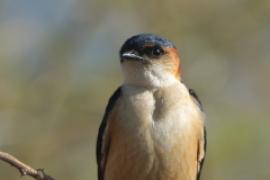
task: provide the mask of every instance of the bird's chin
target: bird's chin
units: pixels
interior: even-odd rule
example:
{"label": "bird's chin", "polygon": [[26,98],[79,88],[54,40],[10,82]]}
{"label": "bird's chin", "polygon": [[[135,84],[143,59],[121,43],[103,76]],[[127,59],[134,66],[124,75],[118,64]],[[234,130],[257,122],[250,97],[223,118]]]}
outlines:
{"label": "bird's chin", "polygon": [[149,64],[147,65],[152,64],[150,63],[152,62],[147,59],[146,59],[142,58],[144,59],[136,58],[129,58],[127,59],[121,59],[121,63],[132,63],[130,64],[136,63],[145,65]]}

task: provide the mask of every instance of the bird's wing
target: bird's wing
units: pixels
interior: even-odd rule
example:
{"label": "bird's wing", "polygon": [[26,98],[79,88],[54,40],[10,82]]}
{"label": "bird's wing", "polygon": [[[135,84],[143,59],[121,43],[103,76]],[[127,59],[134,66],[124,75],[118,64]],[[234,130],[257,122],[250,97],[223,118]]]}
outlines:
{"label": "bird's wing", "polygon": [[[207,139],[206,137],[207,135],[205,126],[204,126],[201,133],[201,136],[198,142],[197,155],[197,180],[201,179],[200,178],[201,172],[203,165],[205,157],[207,143]],[[199,99],[197,95],[194,91],[195,90],[189,89],[189,92],[193,99],[200,109],[202,112],[203,110],[202,105],[200,100]]]}
{"label": "bird's wing", "polygon": [[197,180],[201,179],[200,178],[201,173],[205,157],[206,149],[207,140],[206,137],[206,129],[204,126],[203,133],[203,134],[201,138],[198,143],[197,156]]}
{"label": "bird's wing", "polygon": [[99,128],[97,140],[96,149],[96,154],[98,169],[98,180],[104,180],[104,174],[106,163],[107,155],[110,145],[110,138],[108,133],[107,132],[108,126],[110,122],[110,115],[114,108],[115,104],[121,95],[121,87],[119,87],[110,98],[106,108],[105,113],[103,117],[102,121]]}

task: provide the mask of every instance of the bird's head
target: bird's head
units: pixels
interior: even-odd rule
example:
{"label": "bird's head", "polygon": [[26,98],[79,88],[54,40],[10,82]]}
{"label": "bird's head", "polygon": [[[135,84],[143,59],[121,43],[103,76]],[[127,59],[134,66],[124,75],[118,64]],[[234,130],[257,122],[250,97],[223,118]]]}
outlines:
{"label": "bird's head", "polygon": [[120,50],[120,59],[125,82],[127,84],[150,87],[156,87],[167,86],[175,82],[180,80],[181,71],[180,70],[180,59],[177,50],[173,44],[168,40],[159,36],[151,34],[138,34],[130,38],[125,42]]}

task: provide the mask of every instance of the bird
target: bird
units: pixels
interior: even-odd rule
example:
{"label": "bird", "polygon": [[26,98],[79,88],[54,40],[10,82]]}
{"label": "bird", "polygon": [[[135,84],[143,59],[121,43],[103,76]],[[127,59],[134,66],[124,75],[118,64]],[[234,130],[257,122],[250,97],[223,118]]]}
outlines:
{"label": "bird", "polygon": [[158,35],[147,33],[143,33],[132,36],[125,41],[120,50],[120,61],[123,77],[123,83],[115,91],[109,100],[102,120],[98,130],[96,149],[96,154],[98,170],[98,180],[199,180],[206,152],[206,140],[205,113],[203,112],[201,103],[193,89],[188,88],[182,81],[182,74],[180,56],[178,51],[174,44],[169,40]]}

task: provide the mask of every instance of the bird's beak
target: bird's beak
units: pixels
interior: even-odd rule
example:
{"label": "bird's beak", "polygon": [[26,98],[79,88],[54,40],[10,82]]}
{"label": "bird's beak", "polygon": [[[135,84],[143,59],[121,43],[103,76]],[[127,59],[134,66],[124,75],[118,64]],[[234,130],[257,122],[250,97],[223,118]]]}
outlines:
{"label": "bird's beak", "polygon": [[136,53],[132,51],[128,51],[130,52],[125,52],[122,54],[121,55],[121,61],[123,62],[125,60],[139,60],[140,61],[145,59],[141,56],[140,56]]}

